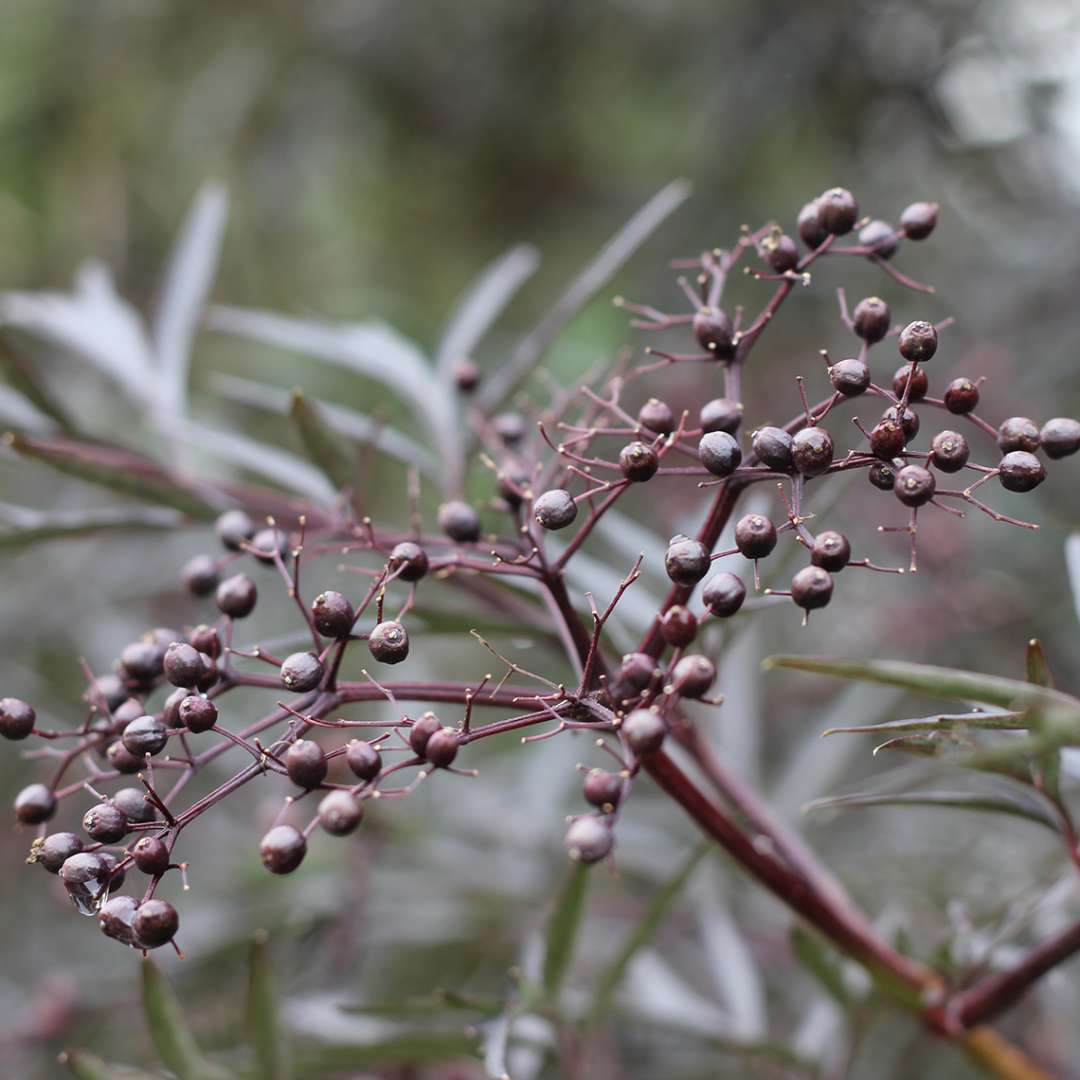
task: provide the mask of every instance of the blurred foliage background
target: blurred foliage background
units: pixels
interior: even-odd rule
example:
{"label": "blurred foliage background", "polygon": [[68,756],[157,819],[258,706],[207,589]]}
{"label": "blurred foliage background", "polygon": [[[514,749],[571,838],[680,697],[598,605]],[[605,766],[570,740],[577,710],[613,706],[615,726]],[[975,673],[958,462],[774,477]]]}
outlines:
{"label": "blurred foliage background", "polygon": [[[793,373],[819,374],[818,348],[844,349],[832,288],[887,296],[898,318],[957,316],[931,369],[932,388],[959,374],[987,375],[984,416],[1079,414],[1080,9],[1073,2],[986,0],[796,4],[753,2],[468,3],[113,0],[7,0],[0,44],[0,289],[66,289],[84,258],[103,259],[126,298],[152,313],[167,253],[195,190],[209,177],[226,185],[231,201],[215,301],[342,319],[380,318],[429,347],[467,283],[508,246],[530,240],[544,259],[476,361],[489,370],[592,254],[652,193],[676,176],[690,179],[695,193],[561,338],[546,366],[567,382],[634,339],[609,299],[616,291],[663,307],[681,302],[666,260],[732,241],[740,225],[774,217],[791,228],[800,205],[830,184],[851,186],[866,211],[891,219],[914,198],[942,203],[939,232],[898,255],[897,267],[938,286],[934,298],[905,292],[869,267],[838,259],[790,301],[746,373],[749,421],[783,420],[798,408]],[[585,741],[557,740],[523,751],[510,739],[484,751],[480,781],[435,787],[376,815],[355,842],[317,845],[301,874],[270,882],[257,864],[255,820],[274,812],[257,792],[187,836],[195,890],[183,906],[185,963],[164,959],[207,1045],[229,1047],[236,1039],[242,950],[256,927],[269,928],[289,1025],[315,1048],[382,1038],[384,1021],[338,1012],[338,1004],[395,1001],[439,987],[500,998],[513,965],[531,964],[545,909],[563,876],[562,818],[577,808],[575,762],[590,755]],[[1025,641],[1042,637],[1061,684],[1078,689],[1076,617],[1062,546],[1080,520],[1080,484],[1068,462],[1016,510],[1043,525],[1036,535],[978,520],[927,519],[919,577],[845,579],[833,606],[804,633],[786,606],[743,621],[723,648],[724,710],[703,719],[734,760],[795,820],[808,798],[890,781],[897,764],[870,758],[871,740],[816,739],[823,728],[919,711],[896,695],[758,671],[759,658],[778,650],[903,657],[1020,675]],[[792,957],[788,916],[713,856],[695,875],[652,950],[642,953],[582,1076],[802,1075],[778,1047],[836,1077],[969,1076],[954,1052],[872,1005],[845,1009]],[[809,838],[889,930],[930,959],[980,955],[1005,921],[1030,904],[1022,934],[1055,925],[1080,903],[1056,845],[1023,823],[917,810],[803,818]],[[146,626],[202,617],[179,589],[176,567],[212,542],[208,531],[195,529],[4,550],[1,685],[59,718],[77,711],[80,654],[98,669]],[[37,872],[20,868],[26,836],[1,834],[0,1041],[11,1077],[60,1076],[56,1050],[75,1043],[133,1063],[154,1060],[138,1019],[134,958],[99,936]],[[696,841],[691,826],[642,783],[620,827],[619,875],[598,881],[570,986],[580,995]],[[193,414],[295,450],[282,421],[220,400],[212,379],[223,371],[307,391],[407,426],[399,406],[374,384],[312,361],[205,333],[193,353]],[[87,430],[153,449],[153,434],[89,367],[43,353],[35,361]],[[1079,1060],[1077,965],[1056,971],[1007,1024],[1057,1063]],[[102,493],[3,456],[0,498],[41,509],[101,505]],[[715,397],[713,371],[666,373],[658,386],[673,408]],[[484,672],[487,659],[454,636],[437,659],[411,661],[416,677],[450,669]],[[900,542],[871,536],[857,490],[841,523],[882,563],[904,558]],[[700,504],[690,499],[633,503],[639,523],[665,536]],[[473,1064],[373,1064],[371,1076],[483,1076]],[[401,513],[401,470],[377,471],[371,496],[389,521]],[[27,781],[17,753],[0,755],[0,785],[7,796]],[[513,1075],[560,1075],[558,1061],[537,1056]],[[731,288],[753,306],[765,286],[739,279]],[[321,1075],[360,1076],[370,1067],[331,1063]]]}

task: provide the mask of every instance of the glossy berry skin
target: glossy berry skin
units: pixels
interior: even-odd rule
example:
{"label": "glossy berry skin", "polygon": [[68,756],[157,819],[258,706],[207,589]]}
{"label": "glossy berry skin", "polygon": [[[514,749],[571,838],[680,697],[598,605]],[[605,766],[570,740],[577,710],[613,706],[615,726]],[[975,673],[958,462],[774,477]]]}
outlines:
{"label": "glossy berry skin", "polygon": [[189,560],[183,567],[181,574],[184,585],[193,596],[202,597],[212,594],[219,584],[220,576],[219,568],[216,560],[207,555],[198,555]]}
{"label": "glossy berry skin", "polygon": [[875,456],[887,461],[894,459],[903,451],[907,441],[902,425],[894,417],[888,416],[878,423],[870,432],[869,444],[870,452]]}
{"label": "glossy berry skin", "polygon": [[970,449],[965,436],[953,431],[945,430],[935,434],[931,444],[931,464],[940,471],[948,474],[955,473],[963,469],[969,459]]}
{"label": "glossy berry skin", "polygon": [[828,432],[823,428],[812,426],[801,429],[795,434],[792,441],[792,457],[793,463],[798,472],[805,476],[818,476],[826,472],[832,464],[834,457],[834,447],[832,439]]}
{"label": "glossy berry skin", "polygon": [[134,919],[138,906],[134,897],[122,895],[112,897],[102,905],[98,913],[98,925],[106,936],[132,947],[139,946],[133,927]]}
{"label": "glossy berry skin", "polygon": [[396,574],[399,580],[411,583],[422,579],[427,574],[429,567],[429,559],[427,554],[421,546],[411,541],[401,541],[392,549],[388,563],[390,571]]}
{"label": "glossy berry skin", "polygon": [[862,394],[869,388],[871,381],[871,374],[867,365],[857,358],[848,358],[839,361],[831,366],[828,371],[830,381],[835,390],[847,397],[854,397]]}
{"label": "glossy berry skin", "polygon": [[1071,455],[1080,450],[1080,421],[1070,418],[1054,418],[1045,423],[1040,432],[1040,444],[1049,458],[1057,460]]}
{"label": "glossy berry skin", "polygon": [[182,701],[178,709],[178,718],[183,726],[189,731],[197,734],[211,730],[217,722],[218,716],[218,710],[214,702],[205,697],[198,695],[192,695]]}
{"label": "glossy berry skin", "polygon": [[852,327],[856,335],[869,344],[875,344],[885,337],[891,327],[891,309],[884,300],[876,296],[863,298],[856,306],[852,314]]}
{"label": "glossy berry skin", "polygon": [[660,632],[665,642],[674,647],[681,648],[690,644],[696,636],[698,624],[697,618],[688,608],[683,605],[676,604],[667,609],[661,617],[660,622]]}
{"label": "glossy berry skin", "polygon": [[257,589],[255,584],[247,575],[237,574],[226,579],[219,585],[215,595],[216,604],[222,613],[234,619],[245,618],[254,610],[257,600]]}
{"label": "glossy berry skin", "polygon": [[893,227],[883,220],[872,220],[860,230],[858,237],[860,245],[872,248],[875,254],[884,259],[889,259],[896,251],[899,245],[899,240]]}
{"label": "glossy berry skin", "polygon": [[675,537],[670,543],[665,556],[665,569],[668,576],[676,584],[689,587],[694,585],[707,574],[710,566],[710,558],[708,549],[698,541],[683,537]]}
{"label": "glossy berry skin", "polygon": [[346,763],[354,775],[359,779],[366,781],[371,780],[378,776],[382,769],[382,760],[378,751],[368,743],[360,740],[354,740],[347,744],[346,751]]}
{"label": "glossy berry skin", "polygon": [[914,203],[905,208],[900,217],[900,227],[909,239],[918,241],[926,238],[932,233],[936,225],[939,209],[939,204],[925,201]]}
{"label": "glossy berry skin", "polygon": [[290,548],[289,534],[279,528],[271,526],[260,530],[253,536],[248,545],[248,549],[261,564],[273,566],[279,557],[282,561],[288,556]]}
{"label": "glossy berry skin", "polygon": [[741,404],[727,398],[717,398],[709,401],[700,408],[699,421],[703,432],[723,431],[734,435],[741,424],[743,415],[743,409]]}
{"label": "glossy berry skin", "polygon": [[785,234],[771,234],[761,241],[759,248],[760,255],[775,273],[782,274],[795,269],[799,261],[799,254],[797,246],[794,240]]}
{"label": "glossy berry skin", "polygon": [[221,640],[217,630],[204,624],[194,628],[188,636],[188,640],[197,651],[208,655],[215,660],[220,657],[222,650]]}
{"label": "glossy berry skin", "polygon": [[1019,450],[1034,453],[1040,446],[1040,430],[1034,422],[1024,417],[1012,417],[1005,420],[999,427],[997,438],[998,445],[1003,453]]}
{"label": "glossy berry skin", "polygon": [[919,507],[928,504],[935,495],[936,483],[933,473],[920,465],[907,465],[897,472],[893,490],[896,496],[903,504],[912,507]]}
{"label": "glossy berry skin", "polygon": [[316,629],[322,635],[336,639],[346,638],[350,634],[355,617],[352,605],[342,593],[332,590],[328,590],[319,594],[312,603],[312,614]]}
{"label": "glossy berry skin", "polygon": [[623,780],[618,774],[597,768],[593,768],[587,772],[583,786],[583,794],[586,801],[606,813],[612,813],[619,803],[622,795]]}
{"label": "glossy berry skin", "polygon": [[[929,387],[929,381],[925,369],[921,367],[912,368],[909,364],[899,366],[893,377],[892,386],[893,394],[902,401],[907,391],[907,400],[911,402],[919,402],[926,397]],[[911,384],[909,392],[907,388],[909,379]]]}
{"label": "glossy berry skin", "polygon": [[619,455],[619,464],[623,475],[626,479],[636,483],[645,482],[651,479],[656,473],[659,467],[659,457],[654,449],[641,441],[634,441],[623,447]]}
{"label": "glossy berry skin", "polygon": [[1041,484],[1046,476],[1045,467],[1033,453],[1018,450],[1006,454],[998,465],[1000,484],[1007,490],[1015,492],[1028,492]]}
{"label": "glossy berry skin", "polygon": [[443,725],[437,716],[431,712],[426,712],[412,724],[408,731],[408,738],[410,747],[418,757],[424,757],[427,744],[429,740],[434,734],[442,729]]}
{"label": "glossy berry skin", "polygon": [[712,475],[723,478],[735,472],[742,460],[742,452],[737,440],[731,434],[721,431],[703,433],[698,446],[698,457],[700,462]]}
{"label": "glossy berry skin", "polygon": [[84,846],[82,838],[72,832],[57,832],[47,836],[32,850],[32,858],[44,868],[48,873],[57,874],[65,861],[70,857],[82,851]]}
{"label": "glossy berry skin", "polygon": [[818,199],[822,224],[829,234],[841,236],[851,232],[858,219],[858,205],[852,193],[844,188],[836,187],[825,191]]}
{"label": "glossy berry skin", "polygon": [[651,754],[660,749],[666,737],[667,729],[665,722],[657,713],[647,709],[637,709],[630,713],[622,722],[620,732],[632,750],[639,756]]}
{"label": "glossy berry skin", "polygon": [[282,758],[291,781],[299,787],[309,790],[316,788],[324,781],[328,771],[326,755],[319,744],[311,740],[299,739],[290,746]]}
{"label": "glossy berry skin", "polygon": [[153,805],[146,797],[142,790],[130,787],[116,791],[111,800],[125,815],[130,823],[147,823],[156,820],[157,813]]}
{"label": "glossy berry skin", "polygon": [[407,658],[409,651],[409,638],[405,627],[397,620],[388,620],[376,625],[372,630],[368,639],[368,646],[372,656],[378,661],[389,665],[398,664]]}
{"label": "glossy berry skin", "polygon": [[777,541],[777,530],[771,520],[759,514],[749,514],[740,519],[736,524],[734,537],[736,546],[744,557],[754,560],[767,557],[775,548]]}
{"label": "glossy berry skin", "polygon": [[541,527],[549,531],[556,531],[568,527],[577,517],[577,505],[570,493],[563,489],[552,489],[541,494],[534,500],[533,507],[534,518]]}
{"label": "glossy berry skin", "polygon": [[938,345],[938,334],[936,328],[930,323],[924,320],[918,320],[908,324],[900,333],[898,340],[898,347],[901,355],[906,361],[923,363],[930,360],[935,355]]}
{"label": "glossy berry skin", "polygon": [[456,758],[459,748],[459,739],[457,733],[451,728],[443,727],[431,734],[424,747],[424,757],[429,764],[437,768],[445,768],[450,766]]}
{"label": "glossy berry skin", "polygon": [[734,326],[729,316],[722,309],[702,308],[694,316],[692,326],[694,336],[701,347],[719,359],[730,359],[734,354]]}
{"label": "glossy berry skin", "polygon": [[306,840],[301,832],[291,825],[277,825],[264,835],[260,843],[260,858],[263,865],[268,871],[276,875],[283,875],[293,872],[303,861],[307,848]]}
{"label": "glossy berry skin", "polygon": [[708,579],[702,590],[702,600],[712,615],[722,618],[731,617],[741,609],[746,597],[746,587],[737,575],[728,571],[720,571]]}
{"label": "glossy berry skin", "polygon": [[121,810],[108,800],[89,808],[82,820],[83,828],[92,839],[100,843],[113,844],[124,838],[129,830],[129,822]]}
{"label": "glossy berry skin", "polygon": [[777,427],[765,426],[755,431],[752,436],[751,444],[753,453],[764,466],[777,471],[788,472],[793,468],[792,454],[793,438],[785,431]]}
{"label": "glossy berry skin", "polygon": [[791,591],[794,602],[806,611],[822,608],[829,603],[833,589],[832,578],[828,572],[818,566],[808,566],[795,573],[791,583]]}
{"label": "glossy berry skin", "polygon": [[339,790],[330,792],[319,803],[317,813],[320,826],[327,833],[334,836],[343,836],[352,833],[362,823],[364,812],[362,801],[348,792]]}
{"label": "glossy berry skin", "polygon": [[481,537],[481,524],[479,516],[473,507],[461,500],[453,500],[442,504],[438,512],[438,525],[448,537],[458,543],[476,543]]}
{"label": "glossy berry skin", "polygon": [[203,666],[200,652],[187,642],[173,642],[166,650],[163,661],[163,669],[166,679],[175,686],[190,689],[197,685],[203,673]]}
{"label": "glossy berry skin", "polygon": [[142,872],[148,875],[156,877],[164,874],[170,864],[170,852],[165,842],[158,837],[143,835],[130,849],[134,864]]}
{"label": "glossy berry skin", "polygon": [[164,749],[168,741],[169,731],[163,721],[152,715],[145,715],[132,721],[125,727],[121,737],[124,746],[132,755],[140,758],[146,755],[154,756]]}
{"label": "glossy berry skin", "polygon": [[132,930],[140,946],[149,949],[157,948],[167,944],[174,938],[179,928],[179,918],[175,908],[169,901],[152,898],[141,903],[135,913],[132,923]]}
{"label": "glossy berry skin", "polygon": [[608,692],[611,700],[617,704],[635,698],[648,688],[659,675],[659,668],[656,660],[647,653],[634,652],[626,654],[622,657],[618,671],[608,684]]}
{"label": "glossy berry skin", "polygon": [[47,821],[54,815],[57,805],[56,797],[45,784],[35,783],[22,789],[17,795],[14,801],[14,809],[17,820],[23,825],[35,825]]}
{"label": "glossy berry skin", "polygon": [[977,407],[980,397],[978,386],[971,380],[965,377],[961,377],[951,381],[946,389],[944,396],[945,405],[948,411],[957,415],[964,415],[972,412]]}
{"label": "glossy berry skin", "polygon": [[797,222],[797,231],[804,244],[811,249],[815,249],[823,243],[829,234],[823,222],[819,200],[813,200],[803,206],[798,215]]}
{"label": "glossy berry skin", "polygon": [[297,693],[305,693],[319,687],[325,672],[323,662],[311,652],[299,652],[290,655],[282,663],[280,670],[280,681],[284,688]]}
{"label": "glossy berry skin", "polygon": [[912,441],[918,434],[920,427],[920,422],[918,414],[908,407],[902,411],[897,407],[892,407],[883,414],[882,419],[899,420],[906,442]]}
{"label": "glossy berry skin", "polygon": [[89,915],[112,881],[114,887],[119,887],[119,882],[113,878],[111,864],[102,854],[89,852],[79,852],[65,860],[59,869],[59,877],[68,893],[80,910]]}
{"label": "glossy berry skin", "polygon": [[12,697],[0,698],[0,736],[13,741],[18,741],[26,738],[33,732],[36,721],[36,713],[32,706],[20,699]]}
{"label": "glossy berry skin", "polygon": [[811,548],[811,564],[832,573],[837,573],[850,563],[851,553],[850,543],[845,535],[835,530],[827,530],[818,534],[815,538]]}
{"label": "glossy berry skin", "polygon": [[220,515],[215,522],[215,530],[222,544],[227,550],[235,552],[242,550],[243,545],[254,537],[256,530],[256,525],[249,515],[241,510],[229,510]]}
{"label": "glossy berry skin", "polygon": [[716,668],[712,661],[701,655],[690,655],[682,658],[675,665],[671,673],[671,685],[676,693],[685,698],[695,700],[702,698],[709,691],[716,679]]}
{"label": "glossy berry skin", "polygon": [[638,413],[637,419],[639,424],[650,431],[662,435],[671,434],[676,428],[676,418],[671,408],[664,402],[656,398],[651,398],[643,404]]}
{"label": "glossy berry skin", "polygon": [[592,864],[600,861],[610,854],[614,846],[614,836],[611,828],[594,815],[588,815],[576,819],[569,827],[565,837],[564,844],[570,859],[588,864]]}

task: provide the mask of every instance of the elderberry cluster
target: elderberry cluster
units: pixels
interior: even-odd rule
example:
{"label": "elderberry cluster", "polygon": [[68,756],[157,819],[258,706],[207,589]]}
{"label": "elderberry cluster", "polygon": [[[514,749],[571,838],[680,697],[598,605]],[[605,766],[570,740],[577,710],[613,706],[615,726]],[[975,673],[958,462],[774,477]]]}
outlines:
{"label": "elderberry cluster", "polygon": [[[472,397],[484,377],[471,359],[456,364],[456,385],[482,460],[495,476],[490,500],[479,507],[454,496],[424,515],[412,487],[406,531],[381,530],[343,499],[330,512],[260,521],[240,506],[218,518],[219,553],[194,555],[181,572],[188,592],[206,606],[205,622],[185,628],[155,628],[121,650],[111,670],[87,677],[84,715],[73,725],[41,725],[32,706],[11,696],[0,701],[0,735],[16,742],[38,735],[46,746],[27,756],[52,762],[52,777],[24,788],[14,803],[18,823],[37,832],[27,859],[59,877],[79,912],[96,915],[106,936],[145,950],[173,942],[179,926],[177,910],[155,894],[166,875],[187,876],[174,851],[186,828],[251,780],[270,775],[286,786],[280,813],[257,845],[262,864],[273,874],[289,874],[301,864],[315,832],[341,838],[360,828],[370,801],[401,798],[432,775],[473,775],[454,763],[476,739],[537,727],[526,743],[572,730],[589,730],[618,765],[615,769],[584,767],[583,795],[594,811],[572,819],[564,842],[571,857],[593,863],[612,853],[617,815],[640,771],[655,768],[670,741],[693,750],[683,703],[718,704],[715,657],[691,650],[704,620],[732,618],[762,584],[760,568],[787,532],[808,560],[783,591],[807,616],[832,600],[835,575],[850,567],[904,574],[856,555],[846,535],[834,529],[810,530],[809,496],[832,474],[859,470],[905,514],[905,523],[880,528],[908,534],[913,572],[920,510],[962,515],[968,505],[1001,522],[1036,527],[994,510],[974,493],[992,481],[1010,492],[1029,492],[1046,478],[1046,464],[1080,450],[1080,422],[1009,417],[996,427],[978,415],[980,378],[957,378],[934,394],[930,375],[946,322],[899,320],[881,297],[862,298],[851,311],[839,291],[840,320],[850,339],[839,360],[820,350],[825,397],[811,405],[805,378],[797,377],[798,410],[785,422],[746,423],[741,388],[754,346],[793,289],[811,283],[810,267],[825,257],[863,257],[915,292],[927,290],[890,263],[906,241],[922,241],[936,228],[937,206],[920,201],[901,212],[898,225],[862,218],[851,192],[834,187],[801,209],[793,237],[774,224],[744,232],[732,247],[678,263],[698,276],[678,279],[689,309],[674,313],[617,299],[641,330],[688,330],[695,347],[683,354],[648,347],[638,364],[561,394],[531,421],[519,411],[486,415]],[[577,684],[524,667],[475,635],[506,671],[465,682],[419,682],[383,674],[411,657],[410,614],[433,587],[467,592],[478,579],[516,592],[517,609],[540,592],[549,603],[529,608],[539,625],[553,618],[578,676]],[[696,535],[671,538],[662,563],[672,588],[635,652],[611,658],[604,627],[640,572],[640,558],[602,611],[590,594],[572,595],[565,569],[625,492],[647,483],[682,484],[702,502],[702,524]],[[269,582],[283,588],[296,607],[306,647],[285,657],[238,640]],[[692,418],[638,388],[659,371],[685,362],[705,364],[723,386]],[[741,262],[757,258],[744,272],[774,289],[752,321],[722,307],[726,280]],[[304,590],[328,557],[345,558],[364,584],[354,592]],[[243,686],[273,695],[274,708],[247,726],[230,717],[228,692]],[[183,807],[185,789],[208,765],[227,754],[243,763],[229,778]],[[949,427],[919,438],[924,418],[935,414],[987,441],[997,457],[983,465],[972,460],[967,434]],[[740,494],[760,484],[778,493],[774,512],[735,513]],[[88,798],[79,831],[47,831],[62,803]],[[363,715],[368,702],[390,702],[402,715],[390,723]],[[357,651],[364,652],[361,680],[343,679],[343,663]],[[712,564],[741,557],[750,565],[750,579]],[[479,707],[502,710],[505,718],[475,726],[472,713]],[[858,403],[863,417],[835,423],[849,403]],[[146,880],[129,895],[119,890],[137,871]],[[730,521],[733,547],[719,546]],[[857,244],[837,241],[857,229]]]}

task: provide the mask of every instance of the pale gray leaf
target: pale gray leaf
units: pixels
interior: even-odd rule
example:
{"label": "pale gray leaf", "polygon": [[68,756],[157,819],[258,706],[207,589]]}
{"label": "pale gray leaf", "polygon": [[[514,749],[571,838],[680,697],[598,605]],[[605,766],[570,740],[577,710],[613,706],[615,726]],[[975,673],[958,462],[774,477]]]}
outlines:
{"label": "pale gray leaf", "polygon": [[1065,541],[1065,557],[1075,611],[1078,621],[1080,621],[1080,532],[1074,532]]}
{"label": "pale gray leaf", "polygon": [[57,424],[25,396],[9,386],[0,385],[0,421],[18,429],[36,434],[48,434],[56,430]]}

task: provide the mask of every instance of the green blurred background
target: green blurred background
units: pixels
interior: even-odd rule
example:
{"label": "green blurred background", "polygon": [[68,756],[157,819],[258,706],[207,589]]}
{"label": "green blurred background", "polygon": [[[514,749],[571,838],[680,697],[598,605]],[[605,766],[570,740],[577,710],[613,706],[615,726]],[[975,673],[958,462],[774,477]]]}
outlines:
{"label": "green blurred background", "polygon": [[[832,288],[887,296],[898,318],[957,316],[932,367],[932,388],[959,374],[986,374],[986,417],[1080,415],[1080,305],[1080,11],[1074,3],[949,0],[917,3],[617,2],[220,2],[7,0],[0,40],[0,290],[66,289],[84,258],[107,262],[123,296],[152,313],[165,258],[192,197],[207,178],[225,183],[231,202],[215,301],[339,319],[381,318],[429,348],[466,284],[509,245],[532,241],[544,260],[476,360],[490,369],[618,226],[671,178],[689,178],[695,193],[561,338],[547,365],[566,382],[634,339],[608,298],[618,292],[665,307],[681,304],[666,260],[732,241],[741,223],[792,222],[802,202],[835,183],[854,189],[864,210],[890,219],[915,198],[942,204],[939,232],[898,255],[897,267],[938,286],[932,299],[903,291],[870,267],[836,260],[787,306],[746,372],[747,417],[758,422],[796,411],[795,371],[820,379],[818,348],[844,349]],[[590,748],[549,743],[523,754],[511,741],[484,754],[485,776],[381,812],[359,842],[319,848],[295,879],[267,882],[254,853],[269,794],[242,800],[214,833],[191,834],[194,892],[184,900],[186,964],[166,961],[210,1046],[234,1042],[240,949],[257,925],[270,928],[294,1027],[314,1045],[372,1035],[343,1027],[336,1003],[391,999],[441,986],[499,995],[509,966],[521,963],[562,872],[561,818],[577,807],[573,766]],[[777,650],[899,656],[1018,675],[1027,638],[1042,637],[1061,684],[1077,690],[1076,614],[1062,546],[1080,520],[1080,481],[1067,461],[1032,498],[994,501],[1042,524],[1035,535],[980,520],[928,520],[920,577],[845,579],[833,607],[802,634],[788,608],[766,611],[727,648],[716,738],[794,819],[802,803],[894,766],[869,759],[870,742],[816,741],[826,725],[903,715],[898,697],[757,672],[759,658]],[[703,872],[621,1004],[635,1023],[613,1023],[584,1076],[787,1075],[787,1066],[735,1052],[702,1032],[796,1048],[838,1077],[964,1076],[968,1067],[910,1025],[876,1015],[846,1020],[790,958],[785,915],[718,862]],[[809,837],[891,931],[903,931],[922,955],[982,947],[1012,902],[1058,887],[1060,913],[1076,903],[1055,845],[1021,824],[913,812],[806,820]],[[4,553],[2,685],[58,717],[77,713],[79,654],[99,669],[145,626],[202,617],[176,585],[176,566],[212,541],[196,528],[164,539],[117,535]],[[133,1063],[152,1060],[135,1008],[134,959],[82,923],[42,874],[20,866],[27,838],[10,830],[0,837],[0,1042],[11,1077],[57,1076],[56,1050],[77,1043]],[[312,361],[204,334],[193,353],[193,413],[295,450],[281,422],[216,400],[210,384],[215,371],[297,386],[407,426],[411,421],[379,388]],[[592,970],[694,841],[692,829],[641,784],[620,831],[620,876],[600,883],[578,977],[587,989]],[[154,449],[153,436],[95,373],[51,354],[39,362],[85,428]],[[1058,972],[1012,1024],[1041,1041],[1051,1061],[1077,1060],[1076,966]],[[6,457],[0,460],[0,498],[36,508],[101,505],[102,494]],[[861,485],[840,513],[878,562],[903,560],[902,544],[858,532],[866,504]],[[654,386],[677,408],[713,395],[701,371],[667,375]],[[662,533],[699,503],[682,498],[633,504],[639,523]],[[372,1066],[371,1076],[482,1076],[470,1066]],[[400,512],[400,474],[390,470],[375,491],[388,521]],[[29,770],[12,751],[0,756],[0,787],[10,796]],[[453,639],[440,662],[485,671],[485,659]],[[749,307],[766,287],[739,279],[732,288]]]}

